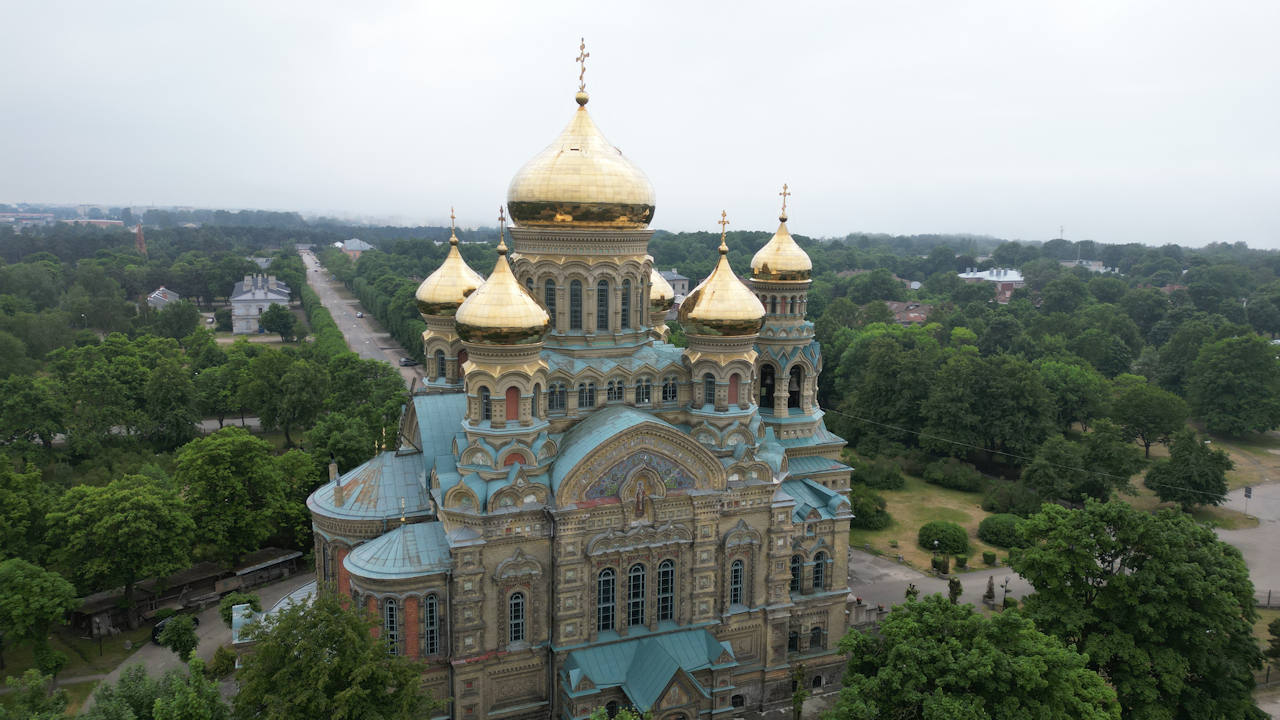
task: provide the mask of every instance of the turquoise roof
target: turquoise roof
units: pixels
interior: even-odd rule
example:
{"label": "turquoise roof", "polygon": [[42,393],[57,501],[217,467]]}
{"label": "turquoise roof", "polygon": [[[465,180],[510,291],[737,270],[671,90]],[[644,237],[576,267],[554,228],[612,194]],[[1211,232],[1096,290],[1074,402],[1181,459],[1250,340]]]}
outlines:
{"label": "turquoise roof", "polygon": [[442,522],[434,521],[403,525],[355,548],[344,560],[344,565],[351,574],[361,578],[376,579],[396,579],[411,578],[446,571],[451,567],[451,557]]}
{"label": "turquoise roof", "polygon": [[423,455],[417,453],[399,454],[387,450],[341,476],[340,481],[344,488],[344,503],[338,507],[334,502],[335,483],[327,483],[316,490],[306,501],[310,511],[329,517],[355,519],[388,519],[402,515],[400,500],[404,499],[404,513],[410,516],[419,516],[431,512],[426,485],[426,467]]}
{"label": "turquoise roof", "polygon": [[843,504],[846,513],[849,508],[848,500],[839,492],[829,489],[809,479],[787,479],[780,484],[780,490],[795,500],[792,518],[794,522],[804,522],[812,510],[816,510],[822,519],[832,519],[839,513]]}
{"label": "turquoise roof", "polygon": [[822,456],[809,456],[805,457],[793,457],[788,459],[789,474],[793,477],[830,472],[849,472],[853,469],[844,464]]}
{"label": "turquoise roof", "polygon": [[658,417],[628,406],[614,405],[597,411],[576,425],[564,435],[559,453],[552,470],[551,488],[556,494],[564,477],[591,451],[630,428],[646,423],[654,423],[675,430],[674,426]]}
{"label": "turquoise roof", "polygon": [[466,394],[458,393],[416,395],[412,398],[417,416],[420,445],[426,459],[432,459],[444,454],[452,454],[452,444],[454,436],[460,431],[460,425],[466,413]]}
{"label": "turquoise roof", "polygon": [[547,362],[549,371],[562,371],[575,375],[589,368],[593,368],[605,375],[616,371],[628,374],[638,371],[647,366],[658,372],[681,367],[683,349],[664,343],[656,343],[637,348],[627,355],[616,357],[576,357],[559,353],[552,349],[547,349],[542,352],[542,358]]}
{"label": "turquoise roof", "polygon": [[845,441],[841,438],[828,430],[821,421],[812,436],[789,438],[780,440],[781,444],[787,448],[835,444],[844,445]]}
{"label": "turquoise roof", "polygon": [[[635,706],[643,712],[651,709],[678,672],[690,673],[708,668],[731,667],[737,664],[729,644],[719,642],[709,631],[698,629],[649,637],[583,649],[571,652],[562,671],[571,694],[583,675],[592,682],[597,690],[619,686]],[[705,696],[709,692],[690,675],[690,681]]]}

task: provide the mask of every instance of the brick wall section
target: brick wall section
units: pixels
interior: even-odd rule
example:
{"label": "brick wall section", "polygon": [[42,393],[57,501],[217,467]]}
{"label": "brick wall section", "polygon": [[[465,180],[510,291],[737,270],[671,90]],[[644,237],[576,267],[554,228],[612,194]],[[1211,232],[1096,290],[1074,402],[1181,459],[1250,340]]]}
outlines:
{"label": "brick wall section", "polygon": [[419,636],[419,597],[410,597],[405,599],[403,603],[404,621],[403,641],[405,653],[410,659],[418,659],[421,638]]}
{"label": "brick wall section", "polygon": [[334,556],[334,561],[336,568],[337,592],[344,597],[349,596],[351,591],[349,574],[345,568],[344,563],[345,558],[349,552],[348,548],[338,547]]}

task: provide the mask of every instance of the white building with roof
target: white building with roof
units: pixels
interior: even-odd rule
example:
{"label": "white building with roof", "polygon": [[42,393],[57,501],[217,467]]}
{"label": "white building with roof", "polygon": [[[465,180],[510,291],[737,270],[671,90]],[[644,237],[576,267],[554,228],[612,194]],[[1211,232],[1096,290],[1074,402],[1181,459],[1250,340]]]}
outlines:
{"label": "white building with roof", "polygon": [[244,280],[236,283],[230,298],[232,309],[232,326],[234,334],[251,334],[259,331],[258,321],[261,314],[272,304],[288,305],[291,294],[291,288],[271,275],[246,275]]}

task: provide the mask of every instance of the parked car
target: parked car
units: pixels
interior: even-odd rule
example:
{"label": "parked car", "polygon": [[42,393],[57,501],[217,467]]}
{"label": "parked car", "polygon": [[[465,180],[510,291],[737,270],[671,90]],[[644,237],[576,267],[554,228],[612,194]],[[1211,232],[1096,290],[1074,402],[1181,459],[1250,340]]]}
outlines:
{"label": "parked car", "polygon": [[364,313],[362,312],[357,312],[356,315],[357,318],[364,318]]}
{"label": "parked car", "polygon": [[415,366],[419,365],[419,362],[411,358],[406,357],[402,357],[399,361],[400,366],[408,367]]}
{"label": "parked car", "polygon": [[[156,623],[152,630],[151,635],[152,641],[159,644],[159,638],[165,626],[173,617],[177,617],[177,615],[173,615],[165,618]],[[194,615],[190,615],[191,618],[195,627],[198,628],[200,623],[199,617]]]}

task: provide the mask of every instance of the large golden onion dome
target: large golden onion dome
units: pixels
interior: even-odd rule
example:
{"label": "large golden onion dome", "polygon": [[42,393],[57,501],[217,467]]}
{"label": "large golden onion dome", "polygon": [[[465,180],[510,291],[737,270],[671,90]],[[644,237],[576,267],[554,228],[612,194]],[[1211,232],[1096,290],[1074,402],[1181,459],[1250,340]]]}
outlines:
{"label": "large golden onion dome", "polygon": [[500,230],[500,242],[497,249],[499,257],[488,279],[461,304],[454,315],[457,334],[466,342],[500,345],[519,345],[540,342],[549,328],[549,315],[514,277],[506,258],[508,250]]}
{"label": "large golden onion dome", "polygon": [[733,271],[727,259],[728,250],[722,233],[719,249],[720,257],[717,265],[709,277],[688,294],[681,306],[678,315],[678,321],[687,334],[718,336],[742,336],[756,334],[761,327],[766,309],[757,297]]}
{"label": "large golden onion dome", "polygon": [[456,234],[451,227],[450,248],[446,257],[439,267],[422,282],[415,293],[415,299],[418,310],[423,316],[453,316],[464,300],[483,284],[484,278],[469,267],[459,252]]}
{"label": "large golden onion dome", "polygon": [[658,324],[674,304],[674,289],[670,284],[656,269],[652,267],[650,278],[649,308],[655,324]]}
{"label": "large golden onion dome", "polygon": [[643,172],[629,161],[601,133],[586,110],[587,94],[581,90],[577,95],[578,109],[559,137],[526,164],[513,178],[508,188],[507,204],[512,220],[521,227],[581,229],[639,229],[648,226],[653,216],[655,200],[653,187]]}
{"label": "large golden onion dome", "polygon": [[779,216],[780,226],[771,239],[754,256],[751,263],[754,279],[766,281],[807,281],[811,278],[812,264],[811,259],[795,241],[787,229],[786,197],[790,194],[785,183],[781,194],[783,198],[782,209]]}

